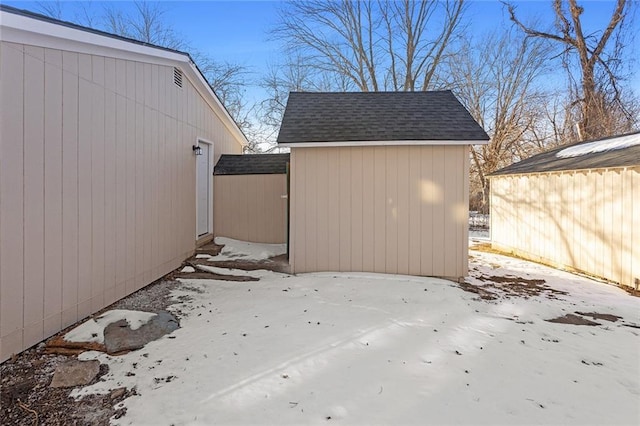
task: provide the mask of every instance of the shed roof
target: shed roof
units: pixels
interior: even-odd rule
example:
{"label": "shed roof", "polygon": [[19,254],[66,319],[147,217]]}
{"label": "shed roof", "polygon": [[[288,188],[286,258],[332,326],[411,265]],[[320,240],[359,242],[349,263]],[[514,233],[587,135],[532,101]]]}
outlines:
{"label": "shed roof", "polygon": [[284,154],[257,154],[235,155],[222,155],[219,160],[214,169],[214,175],[236,175],[259,174],[286,174],[287,163],[289,162],[290,154],[286,153]]}
{"label": "shed roof", "polygon": [[432,91],[430,92],[342,92],[334,93],[294,92],[290,93],[277,140],[278,144],[286,146],[321,146],[337,144],[357,145],[408,144],[439,144],[486,143],[489,139],[488,135],[450,91]]}
{"label": "shed roof", "polygon": [[640,132],[633,133],[565,145],[536,155],[489,174],[489,176],[495,176],[515,174],[524,174],[561,171],[636,166],[640,165]]}

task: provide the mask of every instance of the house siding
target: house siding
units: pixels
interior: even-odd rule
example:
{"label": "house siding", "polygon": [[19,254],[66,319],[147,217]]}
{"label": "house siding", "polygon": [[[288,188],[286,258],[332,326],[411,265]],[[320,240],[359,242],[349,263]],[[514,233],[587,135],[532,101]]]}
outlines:
{"label": "house siding", "polygon": [[491,219],[492,247],[513,252],[521,256],[555,266],[579,271],[628,286],[635,287],[635,280],[640,278],[640,246],[635,242],[640,241],[640,167],[601,169],[532,174],[495,176],[491,178]]}
{"label": "house siding", "polygon": [[262,243],[287,243],[287,199],[282,197],[287,195],[287,178],[285,174],[253,174],[251,175],[215,175],[214,180],[214,232],[216,236],[232,238],[238,240]]}
{"label": "house siding", "polygon": [[178,266],[195,249],[195,159],[191,147],[200,138],[214,142],[215,162],[222,153],[241,153],[241,142],[211,107],[185,73],[183,89],[173,85],[173,66],[133,60],[108,57],[2,41],[0,45],[0,106],[2,110],[0,157],[0,340],[0,362],[102,308],[150,283]]}
{"label": "house siding", "polygon": [[291,148],[291,194],[290,262],[294,273],[321,271],[356,271],[458,278],[467,275],[468,199],[468,146],[392,146]]}

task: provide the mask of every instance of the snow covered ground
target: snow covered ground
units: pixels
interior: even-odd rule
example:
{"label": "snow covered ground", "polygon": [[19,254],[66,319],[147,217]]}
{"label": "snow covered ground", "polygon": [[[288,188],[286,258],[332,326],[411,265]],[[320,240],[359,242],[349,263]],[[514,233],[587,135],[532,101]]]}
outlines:
{"label": "snow covered ground", "polygon": [[[136,388],[138,395],[122,401],[127,414],[112,423],[142,425],[285,424],[640,424],[640,300],[614,287],[513,258],[472,251],[470,288],[480,287],[491,296],[488,301],[454,283],[432,278],[370,274],[322,273],[291,276],[265,271],[252,271],[258,282],[227,282],[208,280],[182,280],[182,286],[174,292],[176,310],[182,311],[181,328],[135,352],[114,357],[96,352],[85,352],[80,359],[98,359],[111,368],[104,381],[74,392],[75,397],[122,387]],[[544,321],[574,312],[593,312],[621,316],[617,322],[598,320],[599,326],[584,326]],[[237,254],[277,252],[272,246],[258,250],[227,240],[224,256],[231,259]],[[512,291],[518,281],[532,284],[537,293],[525,294]]]}

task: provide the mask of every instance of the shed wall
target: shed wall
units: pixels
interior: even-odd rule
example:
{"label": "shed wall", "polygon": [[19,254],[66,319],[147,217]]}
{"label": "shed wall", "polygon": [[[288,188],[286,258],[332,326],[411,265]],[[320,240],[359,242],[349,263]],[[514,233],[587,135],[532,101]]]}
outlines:
{"label": "shed wall", "polygon": [[634,168],[502,176],[491,177],[491,222],[492,244],[495,248],[514,252],[524,257],[561,267],[574,269],[628,286],[634,286],[634,280],[640,278],[640,216],[640,167]]}
{"label": "shed wall", "polygon": [[0,361],[32,345],[150,283],[178,266],[195,249],[195,158],[190,147],[201,137],[214,142],[216,159],[221,153],[241,153],[241,146],[186,77],[182,89],[173,84],[173,67],[13,43],[0,43],[0,107],[2,111],[0,156]]}
{"label": "shed wall", "polygon": [[254,175],[215,175],[214,180],[214,232],[216,236],[222,236],[245,241],[264,243],[286,243],[287,237],[287,200],[282,196],[287,194],[286,175],[282,174],[256,174]]}
{"label": "shed wall", "polygon": [[357,271],[449,277],[466,276],[468,266],[468,147],[464,145],[452,146],[395,146],[291,148],[291,208],[290,261],[293,272],[334,271]]}

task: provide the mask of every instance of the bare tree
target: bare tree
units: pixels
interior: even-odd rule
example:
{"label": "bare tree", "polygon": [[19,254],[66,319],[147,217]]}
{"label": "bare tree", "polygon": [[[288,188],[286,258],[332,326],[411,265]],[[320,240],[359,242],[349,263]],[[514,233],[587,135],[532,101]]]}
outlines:
{"label": "bare tree", "polygon": [[491,138],[489,144],[472,147],[472,188],[475,188],[478,205],[472,207],[482,210],[487,210],[488,190],[487,174],[520,159],[525,158],[541,148],[546,136],[539,134],[544,116],[541,106],[546,102],[546,96],[535,83],[544,71],[544,65],[549,53],[548,44],[543,40],[530,39],[510,31],[499,30],[479,38],[474,42],[469,41],[465,42],[456,60],[449,63],[449,73],[455,93],[474,118],[489,134]]}
{"label": "bare tree", "polygon": [[306,63],[305,58],[298,55],[285,56],[283,60],[270,65],[267,72],[262,78],[260,84],[267,94],[265,99],[259,105],[256,111],[260,128],[261,144],[272,145],[268,150],[270,151],[276,148],[274,144],[290,92],[297,91],[345,91],[352,87],[347,78],[341,75],[318,70]]}
{"label": "bare tree", "polygon": [[[94,4],[93,0],[87,0],[80,2],[71,2],[60,0],[44,0],[37,2],[37,10],[44,15],[60,20],[67,20],[77,24],[93,28],[100,27],[99,23],[100,21],[94,8]],[[73,18],[68,17],[67,6],[72,6]]]}
{"label": "bare tree", "polygon": [[210,56],[194,49],[191,53],[194,61],[211,86],[214,91],[218,96],[221,102],[227,109],[236,122],[243,130],[247,129],[250,124],[250,117],[253,107],[248,106],[245,96],[249,71],[245,66],[234,63],[217,61]]}
{"label": "bare tree", "polygon": [[306,65],[322,72],[343,76],[353,88],[362,91],[395,90],[427,90],[434,87],[438,68],[445,59],[460,28],[465,7],[463,0],[430,1],[398,0],[365,0],[361,1],[339,0],[303,0],[287,2],[281,12],[279,24],[274,31],[274,35],[283,40],[288,51],[304,59]]}
{"label": "bare tree", "polygon": [[[585,9],[575,0],[553,0],[553,11],[555,15],[555,31],[544,31],[525,25],[516,15],[516,7],[512,4],[507,4],[511,20],[528,36],[548,40],[560,46],[562,50],[563,63],[568,72],[573,105],[579,106],[579,111],[577,115],[579,139],[589,139],[613,134],[628,130],[636,119],[625,104],[620,83],[623,54],[629,29],[626,24],[632,17],[633,0],[616,0],[613,10],[606,26],[600,31],[587,34],[583,29],[582,16]],[[577,59],[579,78],[574,77],[575,69],[572,64]]]}
{"label": "bare tree", "polygon": [[47,16],[51,17],[55,19],[62,20],[63,18],[63,5],[62,1],[58,0],[53,0],[51,1],[41,1],[37,2],[38,10],[43,14]]}
{"label": "bare tree", "polygon": [[144,0],[138,0],[134,2],[134,11],[129,14],[123,13],[122,10],[113,5],[105,7],[103,21],[107,28],[107,31],[147,43],[161,46],[177,50],[185,50],[188,46],[183,36],[176,32],[166,19],[165,15],[167,10],[157,2],[152,2]]}

